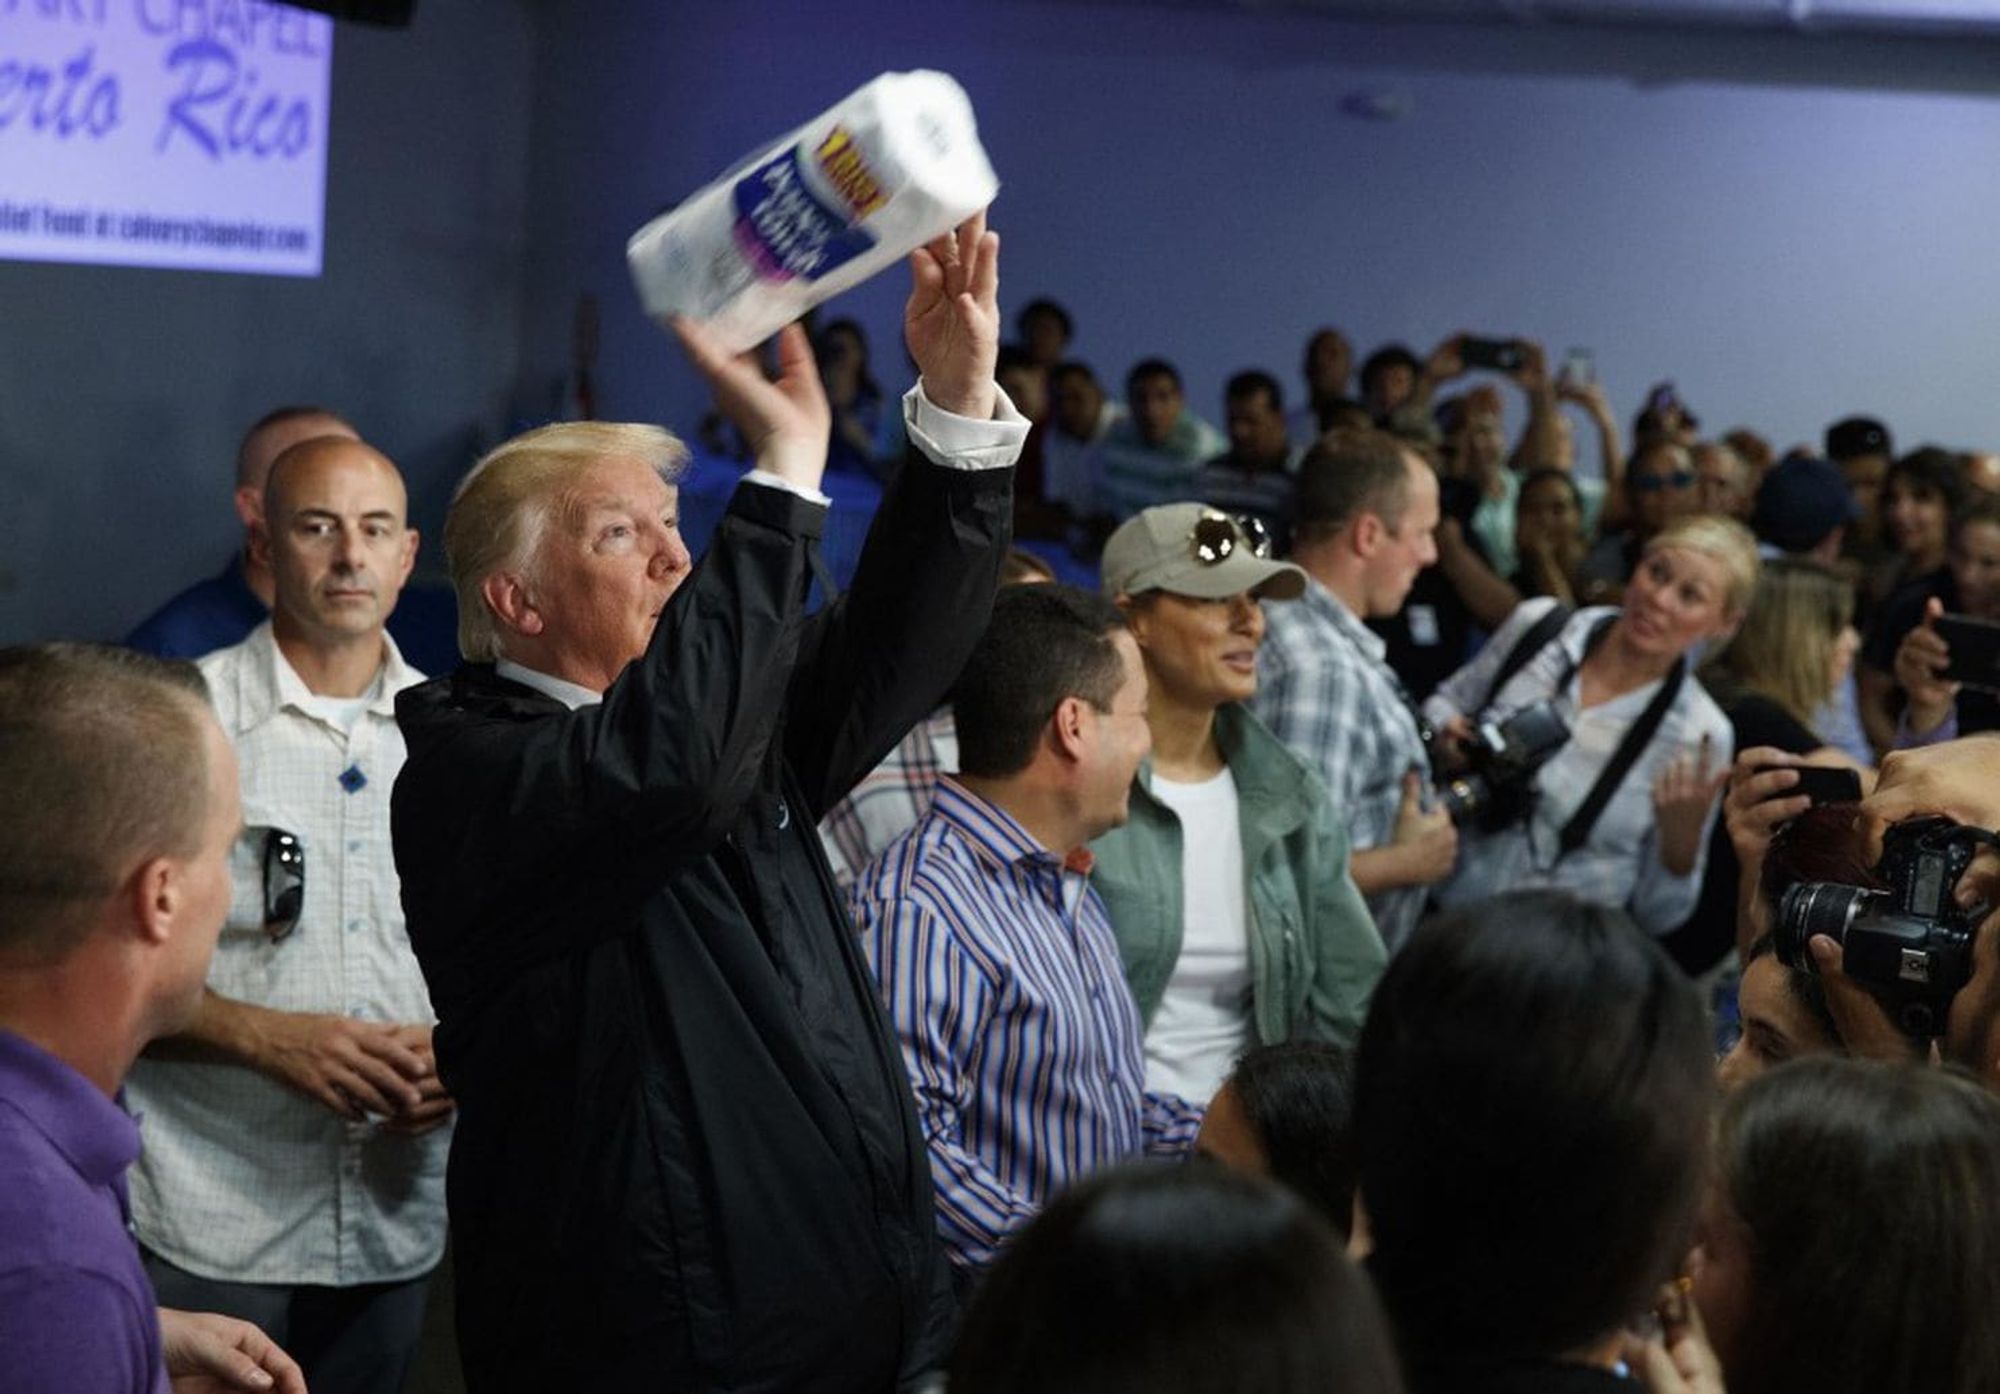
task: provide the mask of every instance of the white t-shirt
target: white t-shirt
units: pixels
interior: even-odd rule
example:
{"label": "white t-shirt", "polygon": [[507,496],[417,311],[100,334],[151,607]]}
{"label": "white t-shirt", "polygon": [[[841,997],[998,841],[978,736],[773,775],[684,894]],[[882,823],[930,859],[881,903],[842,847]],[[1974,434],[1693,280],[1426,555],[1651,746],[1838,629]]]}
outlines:
{"label": "white t-shirt", "polygon": [[1150,792],[1178,816],[1182,830],[1183,939],[1180,954],[1145,1038],[1147,1088],[1203,1102],[1214,1095],[1249,1038],[1252,979],[1249,954],[1246,884],[1241,842],[1238,791],[1227,768],[1216,776],[1197,784],[1178,783],[1153,774]]}
{"label": "white t-shirt", "polygon": [[375,699],[376,689],[371,688],[369,692],[357,697],[347,698],[312,693],[300,702],[307,713],[346,733],[351,735],[359,719]]}

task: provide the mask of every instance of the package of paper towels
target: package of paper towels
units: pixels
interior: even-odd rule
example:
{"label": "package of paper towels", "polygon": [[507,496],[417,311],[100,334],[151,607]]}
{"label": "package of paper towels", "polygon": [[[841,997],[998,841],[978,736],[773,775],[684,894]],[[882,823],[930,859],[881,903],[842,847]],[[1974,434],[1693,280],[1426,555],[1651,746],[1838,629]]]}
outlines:
{"label": "package of paper towels", "polygon": [[921,70],[881,76],[639,230],[628,242],[627,258],[646,310],[655,317],[682,315],[703,322],[733,351],[747,349],[833,295],[862,281],[990,204],[999,184],[979,140],[970,103],[961,86],[947,74]]}

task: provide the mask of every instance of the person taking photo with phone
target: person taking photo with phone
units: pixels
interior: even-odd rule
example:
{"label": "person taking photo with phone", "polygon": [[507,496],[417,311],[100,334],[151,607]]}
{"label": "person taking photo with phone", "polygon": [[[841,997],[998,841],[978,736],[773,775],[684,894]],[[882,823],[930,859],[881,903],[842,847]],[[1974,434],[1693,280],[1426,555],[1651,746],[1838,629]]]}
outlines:
{"label": "person taking photo with phone", "polygon": [[[1752,602],[1736,639],[1700,669],[1701,681],[1729,720],[1737,751],[1774,750],[1800,756],[1814,764],[1857,768],[1855,761],[1823,740],[1813,722],[1850,671],[1860,638],[1851,625],[1854,602],[1852,587],[1831,571],[1812,562],[1773,560],[1763,564]],[[1696,907],[1665,945],[1690,973],[1706,973],[1737,943],[1738,893],[1742,865],[1725,819],[1719,819],[1711,834],[1707,866]],[[1753,834],[1749,855],[1761,859],[1769,831]],[[1771,762],[1753,763],[1746,754],[1737,761],[1737,773],[1753,773]]]}
{"label": "person taking photo with phone", "polygon": [[[2000,628],[1985,628],[2000,623],[2000,499],[1979,496],[1969,501],[1953,522],[1947,572],[1925,593],[1904,598],[1905,607],[1920,599],[1922,619],[1905,633],[1895,651],[1893,674],[1906,702],[1895,727],[1894,749],[1927,745],[2000,727],[2000,695],[1985,687],[1965,687],[1954,674],[1972,670],[1975,660],[2000,653]],[[1958,628],[1961,664],[1954,662],[1953,646],[1940,624],[1947,616],[1979,622],[1979,626]]]}

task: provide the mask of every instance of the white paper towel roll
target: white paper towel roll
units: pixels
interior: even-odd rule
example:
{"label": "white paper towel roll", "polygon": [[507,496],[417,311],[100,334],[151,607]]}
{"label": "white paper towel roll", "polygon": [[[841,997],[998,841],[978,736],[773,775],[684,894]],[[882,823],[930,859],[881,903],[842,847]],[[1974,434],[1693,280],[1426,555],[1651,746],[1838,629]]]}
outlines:
{"label": "white paper towel roll", "polygon": [[628,262],[647,312],[656,317],[678,314],[703,322],[733,350],[748,349],[819,303],[862,281],[990,204],[999,184],[980,142],[969,99],[956,81],[942,72],[885,73],[639,230],[628,242]]}

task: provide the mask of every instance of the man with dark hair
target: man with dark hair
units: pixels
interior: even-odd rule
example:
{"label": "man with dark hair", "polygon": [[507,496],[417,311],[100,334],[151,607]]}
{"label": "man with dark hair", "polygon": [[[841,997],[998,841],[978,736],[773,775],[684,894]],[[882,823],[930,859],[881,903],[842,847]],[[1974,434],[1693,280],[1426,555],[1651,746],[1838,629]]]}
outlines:
{"label": "man with dark hair", "polygon": [[1377,349],[1363,363],[1359,377],[1360,398],[1376,422],[1385,423],[1417,396],[1424,365],[1407,346],[1393,342]]}
{"label": "man with dark hair", "polygon": [[[241,642],[269,617],[276,585],[268,563],[255,554],[250,546],[260,521],[267,477],[274,461],[292,446],[321,436],[360,440],[357,430],[340,415],[318,405],[289,405],[270,410],[247,429],[236,451],[233,503],[242,529],[243,545],[219,574],[179,592],[131,631],[123,642],[129,647],[162,657],[195,658]],[[453,662],[451,604],[447,596],[412,588],[390,623],[390,631],[413,661],[425,669],[447,669]]]}
{"label": "man with dark hair", "polygon": [[1254,711],[1279,738],[1314,765],[1348,821],[1352,873],[1392,954],[1413,928],[1424,904],[1425,888],[1451,874],[1456,854],[1457,834],[1443,809],[1426,809],[1432,767],[1413,702],[1386,662],[1386,645],[1364,622],[1399,611],[1419,571],[1437,559],[1438,487],[1435,475],[1407,446],[1381,431],[1331,433],[1307,453],[1301,472],[1293,559],[1310,577],[1300,604],[1268,607]]}
{"label": "man with dark hair", "polygon": [[1302,452],[1289,441],[1280,385],[1270,373],[1253,369],[1234,374],[1225,387],[1225,416],[1230,449],[1209,461],[1194,481],[1193,495],[1201,501],[1233,515],[1256,517],[1282,550],[1289,539],[1297,463]]}
{"label": "man with dark hair", "polygon": [[1715,1090],[1707,1017],[1694,985],[1622,912],[1547,892],[1509,894],[1427,923],[1412,936],[1379,985],[1357,1050],[1354,1091],[1360,1201],[1374,1243],[1369,1263],[1405,1350],[1413,1394],[1539,1390],[1611,1394],[1632,1387],[1614,1373],[1633,1314],[1650,1308],[1661,1285],[1680,1272],[1702,1191]]}
{"label": "man with dark hair", "polygon": [[1098,446],[1127,413],[1123,405],[1109,398],[1087,364],[1070,359],[1049,370],[1050,412],[1041,430],[1043,469],[1043,497],[1048,503],[1062,507],[1071,523],[1083,523],[1100,513],[1097,501],[1098,479],[1101,468]]}
{"label": "man with dark hair", "polygon": [[1324,1040],[1290,1040],[1246,1050],[1206,1110],[1194,1150],[1238,1171],[1275,1178],[1309,1201],[1344,1240],[1352,1234],[1356,1160],[1352,1124],[1350,1051]]}
{"label": "man with dark hair", "polygon": [[230,899],[229,856],[242,821],[235,760],[193,668],[118,650],[46,645],[0,650],[0,929],[0,1353],[0,1386],[9,1390],[160,1394],[171,1377],[207,1377],[203,1387],[304,1394],[298,1367],[253,1326],[230,1318],[159,1309],[130,1233],[125,1170],[141,1154],[140,1126],[121,1105],[120,1084],[148,1041],[178,1029],[195,1007]]}
{"label": "man with dark hair", "polygon": [[[959,766],[958,736],[952,706],[945,704],[909,731],[895,749],[821,818],[820,837],[837,882],[845,891],[893,841],[903,835],[929,809],[939,775]],[[1055,583],[1054,572],[1041,558],[1016,546],[1009,551],[1000,576],[1001,587]]]}
{"label": "man with dark hair", "polygon": [[1302,450],[1312,444],[1327,427],[1323,423],[1328,413],[1346,403],[1347,382],[1352,370],[1353,350],[1345,335],[1337,328],[1326,326],[1315,331],[1306,342],[1303,355],[1302,373],[1306,386],[1306,400],[1286,417],[1288,434],[1292,444]]}
{"label": "man with dark hair", "polygon": [[1216,429],[1187,409],[1181,376],[1173,364],[1157,357],[1137,362],[1127,376],[1128,419],[1112,426],[1099,446],[1098,513],[1118,522],[1158,503],[1191,499],[1193,482],[1203,463],[1221,452],[1227,443]]}
{"label": "man with dark hair", "polygon": [[1146,1092],[1141,1024],[1102,903],[1088,882],[1090,840],[1125,821],[1132,778],[1150,746],[1144,667],[1119,611],[1107,601],[1069,587],[1031,586],[1005,591],[955,690],[960,774],[940,779],[931,811],[856,882],[849,903],[902,1043],[932,1164],[939,1234],[962,1282],[973,1277],[1053,1193],[1098,1167],[1141,1152],[1178,1154],[1193,1141],[1201,1111],[1182,1099]]}
{"label": "man with dark hair", "polygon": [[1824,431],[1824,455],[1839,468],[1861,511],[1855,542],[1873,546],[1877,539],[1881,493],[1895,455],[1892,437],[1885,424],[1874,418],[1855,416],[1836,421]]}
{"label": "man with dark hair", "polygon": [[235,907],[195,1014],[171,1043],[178,1058],[151,1057],[134,1068],[130,1094],[145,1118],[147,1150],[134,1175],[133,1213],[155,1287],[174,1305],[219,1310],[256,1322],[294,1350],[319,1394],[365,1394],[400,1386],[416,1354],[431,1275],[445,1247],[444,1175],[451,1107],[433,1068],[431,1004],[403,922],[390,840],[390,794],[405,754],[394,711],[397,694],[423,680],[385,632],[419,545],[395,464],[360,441],[334,435],[299,442],[271,464],[250,554],[274,577],[273,614],[244,640],[200,660],[218,715],[240,760],[249,826],[232,862]]}
{"label": "man with dark hair", "polygon": [[1073,320],[1065,308],[1053,299],[1042,297],[1029,301],[1016,316],[1018,344],[1031,365],[1046,373],[1062,360],[1074,335]]}

